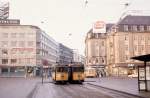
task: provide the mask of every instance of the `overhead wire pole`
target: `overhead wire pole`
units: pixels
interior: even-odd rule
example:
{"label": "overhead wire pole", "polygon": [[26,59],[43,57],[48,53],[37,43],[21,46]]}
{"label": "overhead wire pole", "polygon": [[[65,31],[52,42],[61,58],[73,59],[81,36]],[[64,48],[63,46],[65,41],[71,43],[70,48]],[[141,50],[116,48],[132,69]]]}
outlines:
{"label": "overhead wire pole", "polygon": [[88,4],[88,0],[86,0],[85,2],[85,6],[86,8]]}

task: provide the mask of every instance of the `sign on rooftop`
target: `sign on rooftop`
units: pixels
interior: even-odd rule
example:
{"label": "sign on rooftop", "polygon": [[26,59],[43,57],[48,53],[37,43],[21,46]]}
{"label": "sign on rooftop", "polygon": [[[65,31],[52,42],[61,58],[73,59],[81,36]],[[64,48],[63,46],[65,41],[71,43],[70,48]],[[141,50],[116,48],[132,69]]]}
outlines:
{"label": "sign on rooftop", "polygon": [[19,25],[20,24],[20,20],[16,19],[0,19],[0,25]]}
{"label": "sign on rooftop", "polygon": [[0,2],[0,19],[8,19],[9,15],[9,3],[7,1],[6,3]]}
{"label": "sign on rooftop", "polygon": [[93,33],[106,33],[106,25],[104,21],[96,21],[93,25]]}

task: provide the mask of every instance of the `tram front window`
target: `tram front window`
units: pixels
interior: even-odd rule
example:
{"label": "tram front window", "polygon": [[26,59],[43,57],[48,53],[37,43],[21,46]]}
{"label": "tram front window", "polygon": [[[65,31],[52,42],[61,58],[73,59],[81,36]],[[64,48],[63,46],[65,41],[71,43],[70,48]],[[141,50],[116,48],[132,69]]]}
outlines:
{"label": "tram front window", "polygon": [[57,72],[67,72],[67,68],[62,67],[58,67],[60,68],[57,68]]}
{"label": "tram front window", "polygon": [[73,70],[75,72],[83,72],[84,70],[84,68],[82,67],[74,67]]}

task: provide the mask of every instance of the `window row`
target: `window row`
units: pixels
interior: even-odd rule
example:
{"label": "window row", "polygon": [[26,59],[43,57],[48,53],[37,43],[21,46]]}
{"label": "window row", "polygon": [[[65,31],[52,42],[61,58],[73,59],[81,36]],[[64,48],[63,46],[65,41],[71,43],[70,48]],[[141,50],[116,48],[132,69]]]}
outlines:
{"label": "window row", "polygon": [[[12,42],[5,41],[1,41],[1,46],[4,47],[10,46],[13,47],[18,47],[16,46],[21,47],[29,46],[30,47],[35,46],[34,41],[27,41],[29,42],[21,41],[10,41]],[[9,46],[9,44],[10,44],[10,45]]]}
{"label": "window row", "polygon": [[28,38],[32,37],[35,37],[35,34],[33,33],[1,33],[2,38],[21,38],[30,37]]}
{"label": "window row", "polygon": [[135,31],[139,32],[146,31],[150,31],[150,26],[142,25],[124,25],[124,30],[125,32],[132,31],[137,32]]}
{"label": "window row", "polygon": [[2,49],[2,52],[1,50],[2,55],[15,54],[33,54],[35,52],[31,49],[27,49],[29,50],[25,49],[13,49],[9,51],[6,49]]}
{"label": "window row", "polygon": [[13,64],[20,64],[25,63],[30,64],[34,62],[34,59],[32,58],[27,58],[23,59],[1,59],[1,64],[10,64],[8,63]]}
{"label": "window row", "polygon": [[53,41],[52,37],[50,41],[50,38],[47,37],[43,35],[41,35],[41,40],[45,42],[43,43],[50,44],[52,46],[53,46],[57,47],[57,43],[54,41]]}
{"label": "window row", "polygon": [[[145,36],[147,35],[143,36],[133,36],[133,40],[150,40],[150,36]],[[124,36],[124,40],[128,40],[127,41],[129,40],[129,36]]]}

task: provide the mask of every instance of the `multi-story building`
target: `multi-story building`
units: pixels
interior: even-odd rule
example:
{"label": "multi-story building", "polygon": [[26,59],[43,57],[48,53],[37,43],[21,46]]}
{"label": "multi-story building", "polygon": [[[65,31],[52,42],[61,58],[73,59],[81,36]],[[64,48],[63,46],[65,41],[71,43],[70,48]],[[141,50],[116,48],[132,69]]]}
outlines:
{"label": "multi-story building", "polygon": [[37,74],[40,66],[51,66],[51,65],[56,63],[56,59],[58,58],[58,43],[55,41],[48,35],[38,27],[36,26],[29,25],[11,24],[0,25],[0,68],[0,75],[7,75],[11,76],[15,75],[21,76],[28,75],[28,73],[32,74],[33,75]]}
{"label": "multi-story building", "polygon": [[137,74],[137,69],[136,65],[140,65],[144,64],[142,62],[130,59],[131,57],[140,55],[149,54],[150,54],[150,16],[140,16],[128,15],[122,19],[115,25],[111,28],[111,32],[109,34],[108,32],[107,41],[107,59],[108,69],[111,75],[124,75]]}
{"label": "multi-story building", "polygon": [[79,54],[79,53],[77,49],[73,49],[73,62],[78,62],[84,64],[85,64],[85,59],[83,55]]}
{"label": "multi-story building", "polygon": [[89,66],[91,66],[96,68],[102,72],[100,73],[104,73],[105,72],[106,62],[107,64],[106,59],[106,33],[93,33],[92,30],[93,32],[92,28],[87,34],[85,42],[85,48],[86,46],[85,52],[86,60],[86,64],[84,65]]}
{"label": "multi-story building", "polygon": [[60,43],[59,44],[59,56],[57,62],[60,64],[68,64],[72,62],[73,62],[73,50],[64,45]]}

